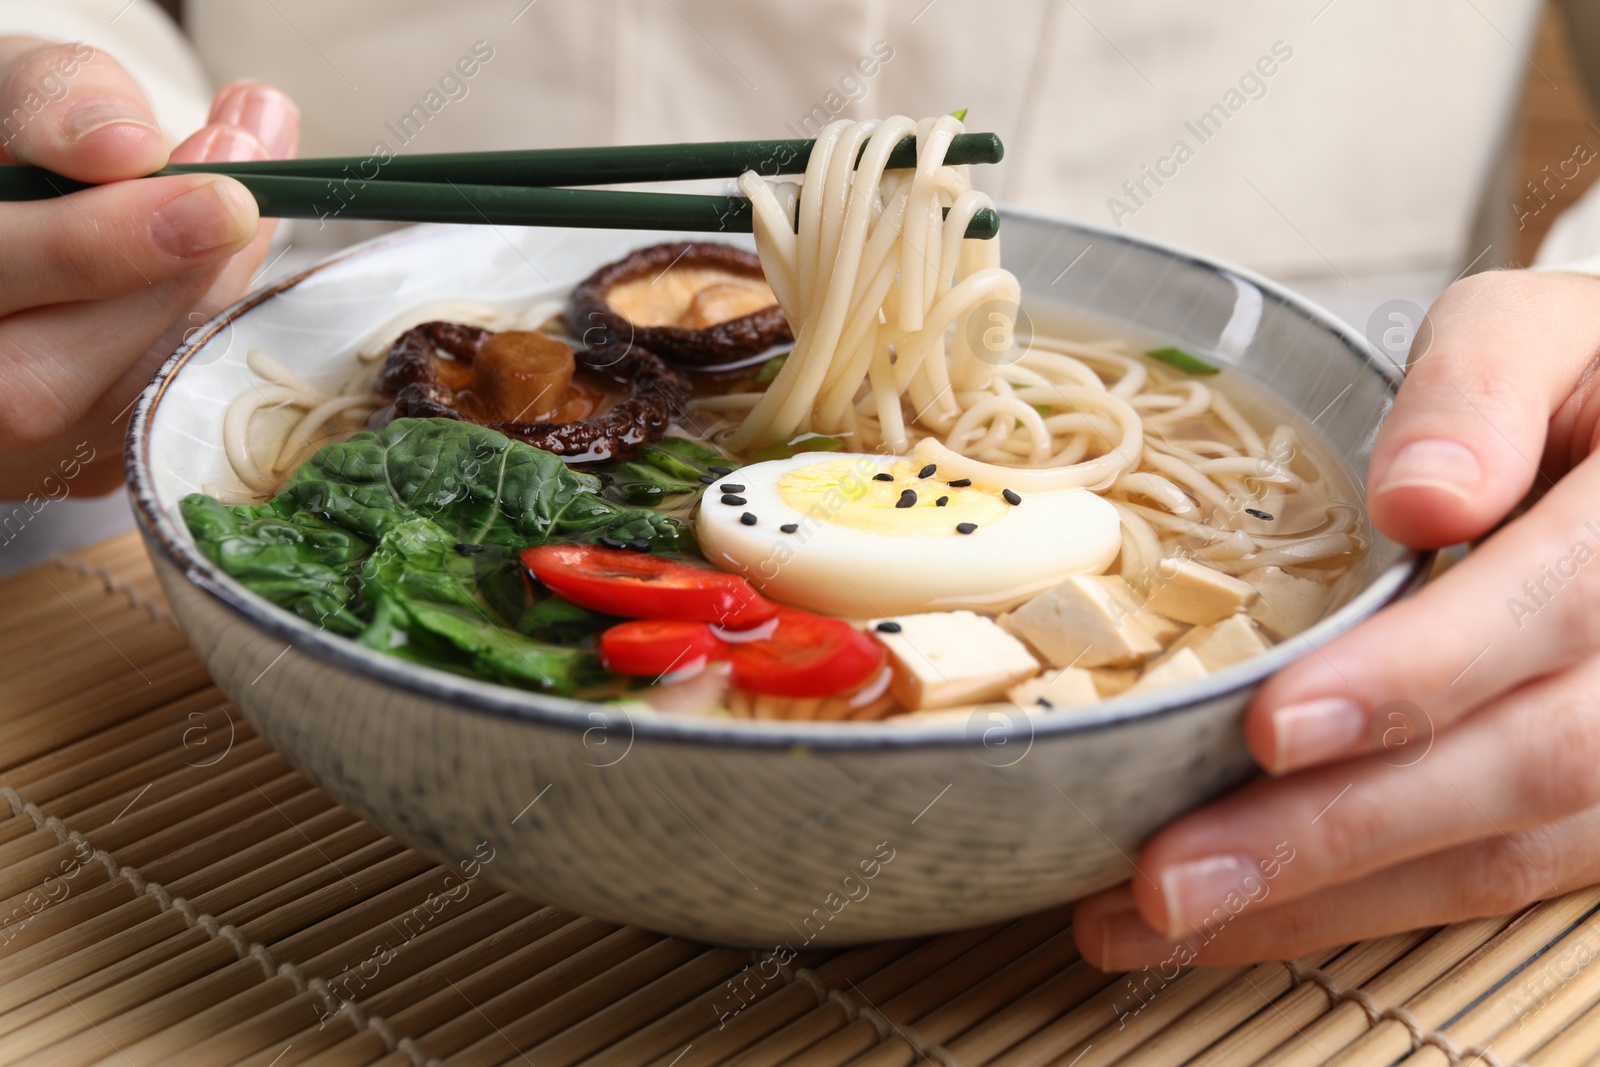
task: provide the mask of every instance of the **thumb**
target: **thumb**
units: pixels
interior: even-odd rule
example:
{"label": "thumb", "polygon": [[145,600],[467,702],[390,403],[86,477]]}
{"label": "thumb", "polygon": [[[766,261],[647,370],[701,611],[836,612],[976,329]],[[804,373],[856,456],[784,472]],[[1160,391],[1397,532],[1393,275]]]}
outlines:
{"label": "thumb", "polygon": [[1549,441],[1552,419],[1575,394],[1584,394],[1589,364],[1600,343],[1600,281],[1575,275],[1518,271],[1481,274],[1453,284],[1432,306],[1393,409],[1376,440],[1369,468],[1368,507],[1375,525],[1397,541],[1416,547],[1439,547],[1476,538],[1496,526],[1526,495],[1536,480],[1546,480],[1539,467],[1549,444],[1560,448],[1571,430],[1556,420],[1557,440]]}
{"label": "thumb", "polygon": [[126,70],[110,56],[83,43],[55,44],[31,38],[0,37],[0,148],[15,162],[33,164],[80,181],[98,183],[142,176],[158,169],[167,162],[168,146],[144,96]]}

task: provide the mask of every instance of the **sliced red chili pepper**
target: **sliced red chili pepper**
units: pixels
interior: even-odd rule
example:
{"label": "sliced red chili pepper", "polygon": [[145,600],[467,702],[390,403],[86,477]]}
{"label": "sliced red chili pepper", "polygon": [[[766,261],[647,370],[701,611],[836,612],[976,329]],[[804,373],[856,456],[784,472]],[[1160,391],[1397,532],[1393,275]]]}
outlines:
{"label": "sliced red chili pepper", "polygon": [[788,608],[780,608],[774,633],[765,639],[728,645],[724,656],[731,663],[733,683],[737,688],[756,693],[797,698],[830,696],[856,689],[874,677],[882,667],[886,656],[882,644],[846,621]]}
{"label": "sliced red chili pepper", "polygon": [[720,657],[727,646],[713,634],[709,625],[699,621],[653,619],[628,621],[607,629],[600,637],[599,652],[603,667],[615,673],[640,676],[659,676],[693,669]]}
{"label": "sliced red chili pepper", "polygon": [[586,544],[550,544],[523,551],[521,559],[544,585],[561,597],[592,610],[631,618],[695,620],[736,628],[752,626],[774,617],[779,606],[762,596],[741,576],[647,554]]}

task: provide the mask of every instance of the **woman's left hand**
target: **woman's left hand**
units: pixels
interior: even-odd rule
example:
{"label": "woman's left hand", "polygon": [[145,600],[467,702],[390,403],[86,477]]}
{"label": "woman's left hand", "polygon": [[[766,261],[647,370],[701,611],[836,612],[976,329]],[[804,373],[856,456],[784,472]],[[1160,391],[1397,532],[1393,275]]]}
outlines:
{"label": "woman's left hand", "polygon": [[1229,964],[1294,957],[1324,946],[1513,910],[1600,880],[1600,454],[1600,279],[1561,273],[1502,272],[1476,276],[1453,285],[1430,310],[1431,342],[1414,347],[1408,377],[1374,448],[1367,499],[1374,523],[1391,537],[1417,547],[1443,546],[1483,536],[1537,488],[1541,498],[1436,581],[1270,679],[1247,710],[1244,732],[1256,760],[1270,773],[1161,829],[1141,850],[1131,882],[1080,902],[1073,927],[1084,958],[1107,971],[1176,964]]}
{"label": "woman's left hand", "polygon": [[168,162],[207,164],[292,156],[299,137],[299,111],[284,93],[260,82],[231,82],[214,97],[207,124],[171,150],[133,77],[110,55],[87,46],[0,34],[0,118],[0,161],[32,164],[93,186],[58,198],[0,204],[0,467],[0,500],[20,501],[32,515],[52,499],[109,492],[123,482],[122,445],[132,404],[158,367],[184,339],[246,291],[265,258],[275,222],[261,219],[249,193],[231,178],[200,174],[147,177]]}

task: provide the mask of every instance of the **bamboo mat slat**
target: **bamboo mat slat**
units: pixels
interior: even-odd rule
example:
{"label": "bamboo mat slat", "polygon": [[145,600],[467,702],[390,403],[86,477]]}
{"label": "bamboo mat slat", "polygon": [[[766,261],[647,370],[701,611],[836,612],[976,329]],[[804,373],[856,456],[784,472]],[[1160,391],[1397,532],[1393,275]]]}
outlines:
{"label": "bamboo mat slat", "polygon": [[459,896],[440,867],[337,806],[274,753],[211,684],[178,632],[135,536],[123,536],[0,581],[0,1064],[390,1067],[532,1064],[541,1067],[1189,1067],[1359,1065],[1584,1067],[1600,1060],[1600,887],[1503,915],[1326,950],[1289,962],[1190,971],[1177,976],[1100,974],[1076,954],[1066,908],[938,937],[802,953],[774,972],[759,954],[670,938],[538,905],[472,880]]}

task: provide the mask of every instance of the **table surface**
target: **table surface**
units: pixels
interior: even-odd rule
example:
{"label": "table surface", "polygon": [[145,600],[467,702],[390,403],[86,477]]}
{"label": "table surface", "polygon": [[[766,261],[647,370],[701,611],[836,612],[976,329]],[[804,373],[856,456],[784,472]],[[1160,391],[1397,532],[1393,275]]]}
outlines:
{"label": "table surface", "polygon": [[273,752],[211,684],[169,614],[138,541],[131,533],[0,581],[0,1064],[495,1065],[910,1067],[1094,1067],[1098,1065],[1527,1064],[1544,1067],[1600,1063],[1600,888],[1581,891],[1518,913],[1375,940],[1259,966],[1105,976],[1077,957],[1066,908],[939,937],[804,954],[780,969],[745,951],[695,944],[544,907],[475,882],[446,881],[446,870],[340,808]]}

